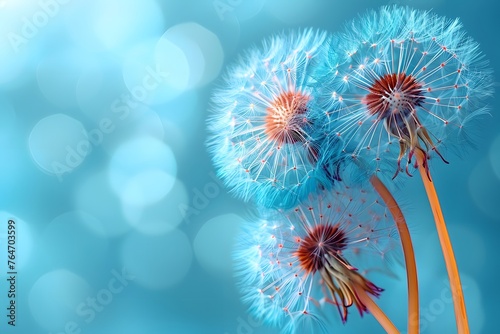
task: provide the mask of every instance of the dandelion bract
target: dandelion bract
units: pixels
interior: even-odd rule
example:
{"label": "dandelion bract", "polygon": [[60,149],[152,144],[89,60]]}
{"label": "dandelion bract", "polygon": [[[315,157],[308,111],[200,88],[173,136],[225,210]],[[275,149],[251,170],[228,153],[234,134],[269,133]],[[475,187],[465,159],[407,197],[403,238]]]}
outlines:
{"label": "dandelion bract", "polygon": [[268,206],[289,207],[318,187],[319,181],[317,168],[321,132],[315,131],[314,121],[310,116],[310,105],[313,101],[311,75],[325,51],[323,45],[328,37],[327,33],[310,29],[304,31],[278,35],[264,41],[261,46],[252,48],[233,65],[227,72],[219,90],[214,93],[211,117],[209,121],[209,138],[208,143],[218,174],[237,197]]}
{"label": "dandelion bract", "polygon": [[288,210],[267,212],[256,224],[247,226],[238,243],[235,257],[237,273],[245,299],[254,315],[270,324],[282,326],[286,332],[293,332],[305,323],[310,323],[320,327],[324,326],[322,314],[332,314],[337,308],[342,322],[347,320],[349,307],[355,306],[361,314],[368,311],[362,296],[379,296],[383,290],[365,277],[367,271],[383,267],[398,248],[394,224],[388,217],[386,208],[375,194],[358,188],[354,189],[344,187],[341,191],[338,185],[337,190],[329,191],[324,190],[293,208]]}

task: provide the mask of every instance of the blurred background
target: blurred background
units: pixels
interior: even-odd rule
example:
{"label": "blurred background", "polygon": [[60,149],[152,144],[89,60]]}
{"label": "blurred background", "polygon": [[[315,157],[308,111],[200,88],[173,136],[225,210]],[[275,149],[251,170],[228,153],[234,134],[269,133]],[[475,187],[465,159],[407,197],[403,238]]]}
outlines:
{"label": "blurred background", "polygon": [[[450,18],[460,17],[467,32],[480,43],[498,78],[500,53],[498,9],[492,0],[461,1],[293,0],[0,0],[0,311],[0,333],[128,333],[221,334],[278,333],[254,320],[241,302],[232,276],[231,249],[234,235],[247,216],[246,205],[230,197],[217,179],[204,145],[206,116],[211,92],[225,66],[235,60],[238,53],[270,35],[297,27],[314,27],[334,31],[366,9],[394,3],[432,10]],[[437,161],[432,166],[462,277],[472,333],[497,333],[498,300],[500,213],[500,98],[492,99],[492,118],[485,118],[476,134],[477,150],[463,150],[461,157],[448,153],[449,166]],[[420,179],[416,177],[408,181],[399,195],[414,239],[421,285],[422,333],[454,333],[454,318],[446,272],[432,218]],[[377,284],[386,288],[379,303],[400,329],[406,329],[406,282],[403,268],[398,269],[399,279],[381,277]],[[15,328],[7,325],[7,220],[14,219],[17,227],[17,316]],[[382,329],[370,315],[362,319],[353,311],[347,326],[336,319],[331,333],[383,333]]]}

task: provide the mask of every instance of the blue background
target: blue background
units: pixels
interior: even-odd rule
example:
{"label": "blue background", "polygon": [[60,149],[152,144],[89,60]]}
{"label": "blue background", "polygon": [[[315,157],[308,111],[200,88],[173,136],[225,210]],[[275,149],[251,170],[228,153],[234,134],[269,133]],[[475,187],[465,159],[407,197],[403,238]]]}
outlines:
{"label": "blue background", "polygon": [[[239,298],[232,276],[230,252],[234,235],[247,216],[247,205],[231,198],[213,176],[213,168],[205,147],[205,122],[210,95],[224,66],[233,61],[238,53],[268,36],[290,28],[315,27],[334,31],[366,9],[386,5],[388,1],[280,0],[207,0],[203,1],[119,0],[88,1],[76,0],[28,1],[0,0],[0,245],[0,332],[5,333],[64,333],[66,328],[78,328],[83,333],[228,333],[277,333],[250,318]],[[447,151],[448,166],[435,160],[432,167],[460,270],[473,333],[497,333],[498,299],[500,212],[500,119],[497,114],[500,99],[491,99],[491,114],[474,133],[478,149],[463,148],[461,157]],[[447,277],[436,233],[421,181],[416,176],[398,193],[413,234],[420,279],[423,333],[454,333],[453,305],[448,300]],[[494,1],[390,1],[436,12],[451,18],[460,17],[467,32],[480,43],[498,78],[500,53],[498,10]],[[7,255],[5,245],[8,218],[17,221],[17,327],[7,326]],[[403,267],[398,269],[399,279],[381,277],[377,284],[386,288],[379,303],[400,329],[406,329],[406,291]],[[371,316],[361,318],[354,312],[345,327],[337,318],[332,333],[382,333],[381,328]],[[99,310],[92,314],[89,304],[95,297]],[[122,273],[127,279],[115,280]]]}

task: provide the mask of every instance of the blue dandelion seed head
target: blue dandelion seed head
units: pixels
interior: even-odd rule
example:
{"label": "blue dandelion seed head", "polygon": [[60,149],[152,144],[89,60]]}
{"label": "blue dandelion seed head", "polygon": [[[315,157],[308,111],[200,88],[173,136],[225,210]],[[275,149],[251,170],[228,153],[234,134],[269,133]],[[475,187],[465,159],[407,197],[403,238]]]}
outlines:
{"label": "blue dandelion seed head", "polygon": [[326,32],[310,29],[278,35],[265,40],[262,44],[249,50],[234,64],[229,68],[218,89],[213,93],[211,113],[208,123],[209,136],[208,146],[219,176],[234,195],[246,201],[250,200],[267,207],[290,207],[325,183],[332,182],[322,177],[322,172],[318,168],[318,162],[323,155],[321,151],[324,134],[322,124],[318,125],[311,115],[311,106],[315,98],[313,91],[314,80],[312,74],[317,66],[322,62],[327,50],[325,46],[329,36]]}
{"label": "blue dandelion seed head", "polygon": [[422,150],[429,157],[440,155],[444,161],[447,147],[459,152],[472,144],[469,133],[475,129],[472,121],[489,112],[485,102],[493,93],[492,73],[476,42],[465,33],[459,20],[445,18],[428,11],[415,10],[408,7],[391,6],[368,12],[349,23],[331,46],[326,61],[315,74],[316,81],[323,83],[316,86],[317,107],[315,114],[324,116],[325,132],[342,140],[342,150],[352,156],[363,160],[375,172],[386,171],[397,172],[406,165],[407,169],[413,168],[411,159],[416,150]]}
{"label": "blue dandelion seed head", "polygon": [[[254,223],[247,224],[240,233],[233,253],[236,277],[243,301],[254,316],[268,325],[280,327],[283,333],[321,332],[327,328],[328,320],[337,307],[332,302],[333,298],[321,273],[327,270],[320,265],[328,255],[341,256],[343,263],[348,263],[356,268],[354,272],[364,275],[372,271],[384,271],[389,273],[392,266],[401,256],[399,241],[395,227],[386,207],[376,193],[367,188],[347,185],[343,182],[337,182],[332,189],[318,191],[291,209],[283,210],[263,209]],[[342,321],[347,321],[347,313],[343,314],[339,306],[340,317]],[[314,250],[307,247],[312,245],[319,245]],[[333,250],[329,252],[322,253],[322,249]],[[322,239],[312,241],[312,236]],[[341,301],[337,300],[338,305],[343,305]],[[375,294],[381,293],[381,288]],[[324,242],[325,246],[318,244]]]}

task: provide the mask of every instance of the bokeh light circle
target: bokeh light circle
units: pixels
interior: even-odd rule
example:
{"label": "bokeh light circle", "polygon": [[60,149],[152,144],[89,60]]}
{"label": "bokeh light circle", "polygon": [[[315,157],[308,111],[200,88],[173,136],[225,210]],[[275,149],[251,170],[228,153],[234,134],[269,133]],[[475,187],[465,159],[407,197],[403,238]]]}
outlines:
{"label": "bokeh light circle", "polygon": [[113,190],[125,203],[135,205],[150,205],[160,200],[170,191],[174,184],[177,171],[177,166],[176,159],[171,149],[161,141],[153,137],[145,136],[131,139],[124,143],[116,150],[111,159],[108,170],[109,180]]}
{"label": "bokeh light circle", "polygon": [[63,174],[70,172],[81,164],[92,149],[92,145],[87,137],[87,133],[83,125],[78,120],[63,114],[54,114],[40,120],[32,129],[28,139],[30,152],[33,159],[38,166],[45,171],[62,177]]}
{"label": "bokeh light circle", "polygon": [[193,245],[195,257],[203,268],[209,272],[221,276],[230,277],[232,272],[232,257],[233,247],[237,233],[244,220],[236,214],[226,214],[214,218],[208,221],[201,227],[194,240]]}
{"label": "bokeh light circle", "polygon": [[186,90],[188,85],[191,69],[185,54],[179,47],[165,40],[156,38],[152,38],[143,41],[128,50],[122,64],[123,70],[123,78],[129,92],[127,98],[133,105],[142,104],[152,105],[161,104],[174,98]]}
{"label": "bokeh light circle", "polygon": [[160,235],[172,231],[183,221],[185,212],[189,206],[189,197],[185,186],[180,180],[176,180],[170,192],[161,200],[155,204],[144,206],[136,206],[128,204],[123,204],[123,213],[130,224],[139,232],[150,235]]}
{"label": "bokeh light circle", "polygon": [[132,233],[125,239],[122,245],[121,254],[122,263],[126,267],[128,272],[135,277],[134,282],[148,289],[156,290],[168,288],[180,282],[187,275],[192,262],[192,252],[190,243],[186,235],[177,229],[160,236],[149,236],[139,233]]}
{"label": "bokeh light circle", "polygon": [[189,87],[197,87],[209,83],[217,77],[221,69],[224,58],[224,53],[218,37],[214,33],[197,23],[191,22],[177,25],[172,27],[165,32],[158,43],[156,50],[156,60],[159,68],[170,67],[167,51],[175,46],[181,49],[189,63],[190,73],[188,83]]}
{"label": "bokeh light circle", "polygon": [[41,276],[33,285],[29,293],[29,306],[33,317],[40,326],[49,331],[58,330],[64,327],[69,320],[75,318],[75,314],[77,307],[89,297],[91,290],[89,285],[84,279],[72,272],[65,269],[57,269]]}

